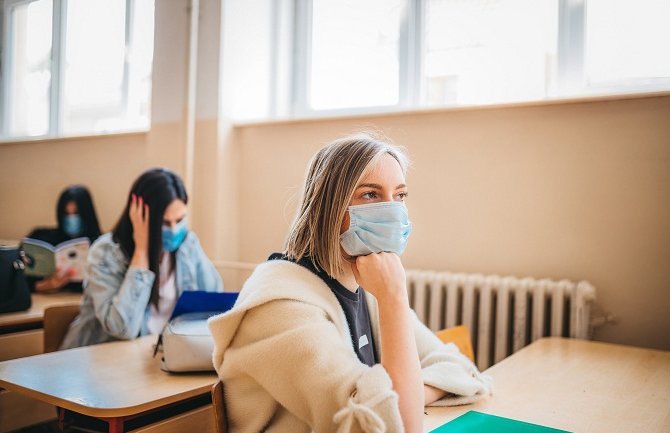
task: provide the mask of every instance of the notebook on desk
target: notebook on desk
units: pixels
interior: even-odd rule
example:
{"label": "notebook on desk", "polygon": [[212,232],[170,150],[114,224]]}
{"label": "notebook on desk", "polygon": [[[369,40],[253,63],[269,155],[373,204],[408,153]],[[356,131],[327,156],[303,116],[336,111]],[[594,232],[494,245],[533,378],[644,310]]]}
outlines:
{"label": "notebook on desk", "polygon": [[482,433],[486,432],[505,433],[571,433],[566,431],[539,425],[487,414],[475,411],[470,411],[457,418],[431,431],[430,433]]}

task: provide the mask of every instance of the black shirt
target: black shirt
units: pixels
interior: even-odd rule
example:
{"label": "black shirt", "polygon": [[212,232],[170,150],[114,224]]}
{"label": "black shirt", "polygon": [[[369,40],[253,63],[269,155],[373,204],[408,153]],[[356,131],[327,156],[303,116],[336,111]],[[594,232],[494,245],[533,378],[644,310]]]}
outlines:
{"label": "black shirt", "polygon": [[[343,310],[347,321],[354,350],[360,361],[368,366],[372,366],[377,363],[375,346],[371,330],[371,324],[366,299],[365,291],[360,286],[355,293],[350,291],[334,278],[330,277],[325,271],[319,269],[314,265],[309,257],[303,257],[298,263],[320,277],[329,287],[336,297],[340,305]],[[289,260],[286,256],[280,253],[270,255],[269,260]]]}

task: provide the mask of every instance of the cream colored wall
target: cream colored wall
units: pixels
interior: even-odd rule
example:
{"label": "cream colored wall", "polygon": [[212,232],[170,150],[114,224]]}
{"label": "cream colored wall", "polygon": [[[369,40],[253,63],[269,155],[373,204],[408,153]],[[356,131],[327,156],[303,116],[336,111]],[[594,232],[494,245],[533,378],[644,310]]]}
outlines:
{"label": "cream colored wall", "polygon": [[142,133],[24,143],[0,144],[0,239],[20,239],[37,226],[54,226],[56,222],[55,208],[59,193],[67,186],[75,183],[87,185],[92,194],[102,231],[110,230],[120,215],[132,183],[143,170],[156,166],[169,166],[179,172],[183,172],[181,154],[181,124],[154,124],[150,133]]}
{"label": "cream colored wall", "polygon": [[[2,207],[0,214],[0,238],[18,239],[24,236],[35,226],[54,226],[56,222],[55,208],[58,196],[62,189],[71,184],[83,183],[91,190],[102,227],[108,230],[118,216],[133,177],[146,162],[146,134],[131,135],[31,143],[24,143],[0,145],[0,200]],[[127,158],[132,154],[140,157]]]}
{"label": "cream colored wall", "polygon": [[241,153],[239,184],[239,216],[240,261],[260,262],[271,252],[280,249],[293,214],[307,162],[316,149],[329,140],[364,126],[373,125],[407,148],[414,165],[409,175],[410,197],[408,203],[415,228],[403,260],[407,268],[416,268],[589,280],[597,288],[598,303],[618,317],[619,322],[596,330],[597,340],[670,349],[670,156],[670,96],[624,100],[391,115],[367,118],[280,123],[239,127],[237,144]]}

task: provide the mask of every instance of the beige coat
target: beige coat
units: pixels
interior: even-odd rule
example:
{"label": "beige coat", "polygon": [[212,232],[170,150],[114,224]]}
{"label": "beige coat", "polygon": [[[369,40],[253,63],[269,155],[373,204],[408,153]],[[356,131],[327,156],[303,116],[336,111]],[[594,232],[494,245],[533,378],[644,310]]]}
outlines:
{"label": "beige coat", "polygon": [[[230,433],[274,432],[289,433],[402,432],[403,428],[398,409],[397,395],[392,388],[390,377],[380,364],[370,367],[361,363],[354,352],[345,315],[332,291],[320,278],[301,266],[290,262],[277,260],[259,265],[245,284],[234,308],[228,312],[210,319],[209,325],[215,341],[213,363],[224,385],[228,424]],[[491,393],[490,379],[479,373],[476,367],[451,344],[445,345],[414,316],[414,331],[421,364],[424,383],[448,391],[447,396],[434,405],[450,405],[467,404]],[[377,302],[373,296],[366,292],[377,356],[381,353]]]}

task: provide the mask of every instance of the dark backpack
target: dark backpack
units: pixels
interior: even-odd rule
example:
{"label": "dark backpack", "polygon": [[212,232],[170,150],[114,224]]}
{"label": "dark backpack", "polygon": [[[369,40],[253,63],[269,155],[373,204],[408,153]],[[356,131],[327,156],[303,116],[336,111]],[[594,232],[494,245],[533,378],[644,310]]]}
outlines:
{"label": "dark backpack", "polygon": [[6,313],[26,310],[30,308],[31,304],[31,295],[23,270],[25,266],[21,256],[20,248],[12,247],[0,246],[0,313]]}

